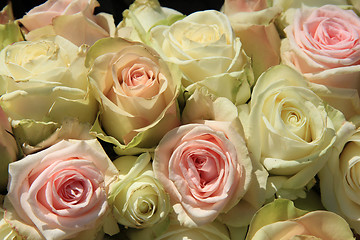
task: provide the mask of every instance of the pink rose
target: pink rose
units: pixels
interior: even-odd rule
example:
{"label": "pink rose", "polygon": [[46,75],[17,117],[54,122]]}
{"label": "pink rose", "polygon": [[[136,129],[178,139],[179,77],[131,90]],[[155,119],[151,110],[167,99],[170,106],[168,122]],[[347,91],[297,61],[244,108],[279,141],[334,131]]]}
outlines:
{"label": "pink rose", "polygon": [[360,18],[351,10],[344,10],[334,5],[326,5],[319,8],[308,8],[298,9],[294,17],[294,23],[285,28],[287,39],[282,45],[282,59],[285,63],[294,67],[304,74],[306,78],[313,82],[335,87],[360,89],[360,84],[359,80],[360,74]]}
{"label": "pink rose", "polygon": [[226,15],[230,15],[239,12],[250,12],[259,11],[264,9],[267,8],[267,1],[265,0],[224,0],[223,10]]}
{"label": "pink rose", "polygon": [[241,199],[247,191],[252,170],[252,166],[244,140],[240,134],[233,128],[229,122],[205,121],[204,124],[193,124],[183,125],[169,132],[163,138],[156,149],[153,165],[155,176],[163,185],[170,196],[174,211],[178,215],[178,219],[182,225],[189,226],[197,226],[212,222],[220,213],[226,212],[236,205]]}
{"label": "pink rose", "polygon": [[10,181],[8,187],[8,192],[4,207],[7,211],[6,216],[18,215],[20,219],[6,219],[23,235],[29,235],[25,227],[16,225],[19,221],[26,225],[33,226],[45,239],[65,239],[76,236],[81,231],[95,228],[100,224],[108,209],[107,196],[108,186],[119,173],[102,148],[99,142],[95,140],[75,140],[62,141],[40,152],[29,155],[22,159],[9,165]]}
{"label": "pink rose", "polygon": [[72,15],[81,12],[83,12],[85,16],[91,19],[94,19],[93,13],[95,8],[99,6],[99,3],[95,0],[49,0],[43,4],[33,8],[23,17],[20,21],[28,31],[30,31],[52,24],[52,20],[56,17],[64,15]]}
{"label": "pink rose", "polygon": [[59,35],[69,40],[79,46],[83,44],[91,45],[99,39],[115,35],[115,26],[113,17],[111,14],[101,13],[94,15],[94,9],[100,5],[96,0],[48,0],[47,2],[32,9],[21,19],[19,20],[24,27],[22,28],[26,34],[25,39],[32,41],[41,38],[54,35]]}
{"label": "pink rose", "polygon": [[344,10],[337,6],[333,5],[325,5],[319,8],[306,8],[298,9],[294,16],[294,23],[283,29],[288,37],[282,41],[281,48],[281,54],[282,62],[296,69],[304,75],[309,81],[313,83],[314,91],[324,100],[334,107],[342,111],[348,119],[353,116],[360,113],[359,95],[360,91],[360,18],[351,10]]}

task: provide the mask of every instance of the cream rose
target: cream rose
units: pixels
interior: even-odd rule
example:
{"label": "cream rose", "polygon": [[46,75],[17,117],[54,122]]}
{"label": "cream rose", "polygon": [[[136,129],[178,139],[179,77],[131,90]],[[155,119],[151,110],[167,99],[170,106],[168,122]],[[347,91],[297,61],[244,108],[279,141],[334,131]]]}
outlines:
{"label": "cream rose", "polygon": [[[336,132],[345,120],[344,116],[338,111],[330,107],[308,88],[308,82],[296,71],[284,65],[278,65],[265,72],[259,79],[254,88],[249,106],[250,110],[247,123],[244,127],[248,141],[248,145],[256,160],[259,160],[270,173],[269,182],[275,189],[276,194],[293,199],[300,196],[304,197],[305,193],[301,191],[315,176],[327,161],[336,137]],[[291,193],[293,191],[298,193]]]}
{"label": "cream rose", "polygon": [[153,165],[155,176],[162,184],[170,196],[171,202],[180,224],[187,226],[200,226],[205,224],[211,222],[218,217],[220,213],[225,213],[235,206],[247,192],[252,174],[252,164],[243,138],[229,122],[206,121],[202,124],[191,124],[183,125],[167,133],[161,141],[155,151],[155,155]]}
{"label": "cream rose", "polygon": [[164,240],[186,239],[193,240],[206,240],[210,239],[215,240],[230,240],[231,236],[227,227],[227,226],[217,221],[211,222],[202,226],[190,228],[182,226],[179,223],[175,218],[172,214],[167,224],[157,225],[152,228],[138,229],[128,229],[126,233],[126,237],[131,240],[135,240],[139,239],[146,240],[151,240],[155,239]]}
{"label": "cream rose", "polygon": [[37,41],[24,41],[15,43],[4,48],[0,53],[0,80],[1,92],[0,105],[9,117],[14,128],[14,133],[20,144],[31,145],[35,145],[47,138],[65,121],[69,119],[73,119],[80,122],[91,124],[94,122],[98,108],[95,98],[89,94],[89,87],[87,77],[87,70],[84,65],[86,48],[82,47],[80,48],[60,36]]}
{"label": "cream rose", "polygon": [[268,239],[275,240],[285,239],[298,240],[323,239],[336,240],[340,239],[347,240],[354,240],[353,234],[349,226],[345,220],[338,215],[332,212],[320,210],[309,212],[303,211],[294,207],[294,206],[290,201],[282,199],[278,199],[262,208],[254,217],[250,226],[246,240],[264,240]]}
{"label": "cream rose", "polygon": [[246,102],[250,96],[250,88],[254,83],[253,73],[250,66],[250,61],[243,50],[239,38],[236,38],[233,31],[229,20],[223,13],[213,10],[194,12],[193,13],[169,26],[159,25],[152,28],[150,32],[150,41],[152,45],[162,56],[165,60],[178,65],[183,74],[183,85],[191,92],[199,86],[208,88],[211,93],[216,96],[227,97],[237,105]]}
{"label": "cream rose", "polygon": [[[9,165],[9,171],[10,179],[4,207],[8,212],[5,217],[22,235],[29,235],[28,229],[18,225],[18,221],[33,227],[38,231],[38,238],[55,239],[63,239],[73,237],[83,231],[98,227],[102,222],[108,210],[107,196],[109,184],[117,178],[118,171],[106,154],[97,140],[82,141],[78,140],[69,140],[60,142],[42,151],[29,155],[22,159]],[[17,214],[20,219],[13,219],[9,216]]]}
{"label": "cream rose", "polygon": [[138,147],[154,147],[166,132],[180,124],[177,109],[177,97],[179,89],[179,79],[175,72],[171,72],[165,63],[153,49],[141,43],[129,41],[121,38],[107,38],[99,41],[94,45],[90,49],[87,56],[87,64],[90,68],[89,77],[91,81],[93,89],[98,96],[98,100],[101,104],[101,109],[99,119],[102,127],[106,134],[116,138],[125,148]]}
{"label": "cream rose", "polygon": [[128,38],[134,41],[139,41],[151,45],[151,43],[148,38],[148,34],[149,30],[156,25],[163,24],[169,24],[184,17],[182,14],[174,9],[163,7],[160,4],[158,0],[135,0],[129,7],[129,8],[123,11],[123,16],[122,20],[117,27],[119,33],[124,33],[126,38]]}
{"label": "cream rose", "polygon": [[360,223],[359,219],[360,215],[360,202],[358,197],[360,193],[360,190],[357,179],[359,176],[358,168],[360,164],[360,129],[355,129],[355,127],[352,123],[346,122],[342,128],[335,146],[333,154],[330,157],[328,162],[320,172],[319,172],[321,196],[322,202],[325,208],[338,214],[345,218],[352,228],[354,228],[357,233],[360,233]]}
{"label": "cream rose", "polygon": [[135,228],[147,228],[159,223],[167,217],[170,210],[170,202],[169,197],[162,186],[157,179],[154,178],[154,174],[152,170],[150,153],[144,153],[137,158],[136,156],[124,156],[118,158],[113,162],[119,171],[120,179],[112,184],[110,188],[109,199],[110,204],[113,206],[113,214],[119,223],[125,226]]}
{"label": "cream rose", "polygon": [[245,51],[248,56],[251,56],[251,65],[253,69],[255,78],[256,79],[266,70],[270,67],[280,63],[280,37],[275,25],[275,21],[281,12],[281,8],[277,7],[269,7],[268,9],[266,1],[238,1],[230,0],[224,2],[222,9],[229,19],[236,36],[240,38],[242,44]]}
{"label": "cream rose", "polygon": [[296,69],[300,72],[310,81],[314,83],[324,85],[333,88],[346,88],[350,89],[341,98],[349,98],[350,103],[337,104],[335,99],[328,102],[341,110],[344,105],[354,104],[354,108],[350,113],[343,111],[348,117],[360,113],[359,96],[352,93],[360,91],[360,85],[358,80],[360,77],[360,46],[359,42],[360,28],[360,18],[351,10],[344,10],[337,6],[333,5],[326,5],[318,8],[311,8],[305,7],[301,9],[297,9],[294,18],[294,22],[285,28],[286,38],[282,41],[281,52],[282,62]]}
{"label": "cream rose", "polygon": [[94,15],[94,9],[100,5],[96,0],[75,0],[71,1],[65,0],[49,0],[44,3],[32,9],[18,21],[23,25],[27,40],[35,40],[45,36],[54,35],[59,35],[69,40],[79,46],[83,44],[91,45],[97,40],[105,37],[114,36],[115,32],[115,28],[113,16],[111,14],[101,13]]}

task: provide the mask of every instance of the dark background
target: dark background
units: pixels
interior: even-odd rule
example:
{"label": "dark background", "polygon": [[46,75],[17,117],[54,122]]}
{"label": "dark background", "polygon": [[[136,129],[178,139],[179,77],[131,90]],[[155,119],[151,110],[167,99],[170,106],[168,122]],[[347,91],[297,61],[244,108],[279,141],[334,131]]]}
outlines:
{"label": "dark background", "polygon": [[[169,7],[177,10],[186,15],[196,11],[211,9],[220,10],[224,0],[159,0],[160,4],[165,7]],[[123,10],[127,9],[134,0],[98,0],[100,7],[96,8],[95,11],[96,13],[101,12],[106,12],[112,14],[114,17],[115,23],[118,24],[122,18],[122,14]],[[28,11],[34,7],[41,4],[47,0],[11,0],[13,7],[14,14],[16,19],[20,18]],[[7,4],[8,0],[0,0],[0,10]]]}

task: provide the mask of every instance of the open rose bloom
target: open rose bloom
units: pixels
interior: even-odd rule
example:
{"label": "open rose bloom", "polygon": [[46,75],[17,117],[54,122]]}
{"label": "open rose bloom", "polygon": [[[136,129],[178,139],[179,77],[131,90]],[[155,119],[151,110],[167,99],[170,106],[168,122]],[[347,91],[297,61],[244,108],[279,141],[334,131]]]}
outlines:
{"label": "open rose bloom", "polygon": [[[165,189],[169,194],[174,211],[180,224],[188,227],[201,226],[214,220],[222,213],[231,212],[232,207],[236,213],[235,207],[241,208],[239,201],[243,198],[248,200],[250,204],[244,204],[248,208],[252,208],[260,198],[250,200],[244,196],[249,189],[250,181],[257,181],[253,175],[253,168],[251,160],[243,138],[229,122],[205,121],[204,124],[189,124],[181,126],[167,133],[156,149],[153,165],[155,176],[163,185]],[[246,219],[246,214],[244,210],[242,218]]]}
{"label": "open rose bloom", "polygon": [[320,186],[322,197],[322,202],[326,208],[342,216],[356,232],[360,232],[360,223],[359,219],[360,215],[360,202],[358,197],[360,193],[360,189],[358,183],[359,173],[358,169],[360,165],[360,128],[356,129],[354,125],[350,123],[346,123],[343,128],[336,143],[335,142],[336,149],[330,157],[328,162],[319,174],[320,180]]}
{"label": "open rose bloom", "polygon": [[78,140],[69,140],[60,142],[47,149],[31,155],[9,165],[10,181],[4,207],[7,211],[4,218],[18,229],[21,235],[29,236],[36,239],[66,239],[74,237],[82,231],[93,229],[95,235],[108,211],[107,194],[110,183],[116,179],[118,171],[106,154],[97,140],[82,141]]}
{"label": "open rose bloom", "polygon": [[[287,38],[283,40],[281,48],[281,56],[284,63],[293,67],[303,74],[309,81],[330,87],[331,95],[336,96],[339,100],[332,100],[330,96],[325,96],[327,101],[336,107],[345,108],[343,111],[348,117],[359,113],[359,98],[355,93],[360,94],[360,85],[359,81],[360,75],[360,45],[359,41],[360,29],[360,20],[353,10],[344,10],[337,6],[331,5],[326,5],[319,8],[307,8],[297,9],[294,18],[294,22],[284,29]],[[342,96],[337,96],[339,91],[343,91]],[[353,105],[353,109],[349,109],[346,105]],[[348,90],[337,90],[337,88],[345,88]],[[348,102],[343,102],[345,98]]]}
{"label": "open rose bloom", "polygon": [[172,73],[167,65],[153,49],[139,42],[134,42],[120,38],[107,38],[99,41],[91,47],[88,53],[86,62],[91,69],[89,75],[92,87],[101,105],[101,109],[99,119],[101,125],[106,134],[116,138],[125,148],[138,147],[154,147],[166,132],[180,124],[178,115],[176,98],[179,90],[179,78],[174,71]]}
{"label": "open rose bloom", "polygon": [[86,240],[117,239],[140,240],[308,240],[313,239],[354,240],[360,233],[360,0],[225,0],[215,8],[209,0],[190,4],[204,4],[204,10],[191,11],[193,6],[183,5],[183,10],[162,6],[158,0],[44,0],[42,4],[31,9],[15,20],[9,3],[0,13],[0,239],[35,240],[51,239]]}

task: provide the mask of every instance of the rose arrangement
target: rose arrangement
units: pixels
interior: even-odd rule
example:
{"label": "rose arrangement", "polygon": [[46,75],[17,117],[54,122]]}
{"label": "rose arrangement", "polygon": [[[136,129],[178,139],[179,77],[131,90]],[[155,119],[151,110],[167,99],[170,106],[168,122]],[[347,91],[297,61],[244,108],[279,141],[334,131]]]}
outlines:
{"label": "rose arrangement", "polygon": [[225,0],[221,9],[199,11],[186,15],[174,9],[164,7],[156,0],[136,0],[125,10],[118,24],[110,13],[93,13],[101,3],[94,0],[48,0],[16,20],[12,13],[12,4],[7,5],[0,13],[0,170],[1,204],[0,239],[245,239],[356,239],[360,232],[359,169],[360,149],[360,87],[360,7],[358,1],[263,1]]}

